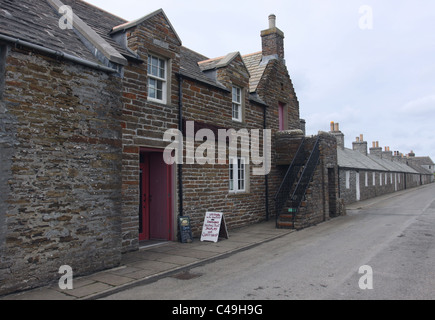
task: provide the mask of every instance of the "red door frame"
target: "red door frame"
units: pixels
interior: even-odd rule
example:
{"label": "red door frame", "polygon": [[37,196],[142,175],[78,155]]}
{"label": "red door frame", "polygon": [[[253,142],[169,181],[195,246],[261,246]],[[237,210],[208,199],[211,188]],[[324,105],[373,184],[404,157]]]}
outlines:
{"label": "red door frame", "polygon": [[[143,233],[138,236],[140,241],[146,240],[150,240],[150,226],[149,197],[150,189],[149,191],[150,169],[151,171],[150,164],[149,158],[144,163],[140,163],[140,168],[142,172],[142,194],[143,192],[141,207],[142,205],[142,227]],[[172,188],[173,184],[173,169],[171,165],[166,165],[166,169],[167,187],[166,193],[168,194],[167,203],[167,218],[168,228],[167,240],[173,241],[174,237],[173,232],[173,213],[172,196],[173,192]],[[163,154],[164,150],[160,149],[145,148],[141,148],[140,151],[145,157],[149,157],[149,154],[153,153],[157,153],[161,154],[163,162]]]}
{"label": "red door frame", "polygon": [[140,167],[142,174],[141,180],[142,184],[141,188],[142,196],[139,198],[142,200],[140,204],[141,208],[140,213],[141,211],[142,217],[142,233],[139,234],[139,241],[150,240],[150,234],[149,211],[149,159],[144,163],[140,163]]}

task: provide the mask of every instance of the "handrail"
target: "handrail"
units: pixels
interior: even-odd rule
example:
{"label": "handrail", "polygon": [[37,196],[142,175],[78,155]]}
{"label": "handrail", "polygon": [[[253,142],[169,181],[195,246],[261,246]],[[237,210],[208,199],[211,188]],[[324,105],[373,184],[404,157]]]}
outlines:
{"label": "handrail", "polygon": [[296,209],[297,212],[302,204],[302,200],[305,195],[308,188],[310,182],[313,176],[319,160],[320,158],[320,151],[319,146],[320,142],[320,138],[317,138],[315,144],[305,167],[292,196],[293,205],[293,209]]}
{"label": "handrail", "polygon": [[277,223],[282,209],[284,205],[288,198],[291,188],[295,182],[298,174],[299,170],[294,170],[300,162],[300,157],[304,154],[304,150],[305,138],[303,137],[297,151],[291,164],[288,169],[286,174],[274,198],[275,202],[276,216]]}

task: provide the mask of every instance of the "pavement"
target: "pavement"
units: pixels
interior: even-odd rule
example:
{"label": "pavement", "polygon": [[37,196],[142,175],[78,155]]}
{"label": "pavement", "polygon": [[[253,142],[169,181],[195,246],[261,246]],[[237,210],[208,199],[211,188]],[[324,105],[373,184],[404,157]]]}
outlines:
{"label": "pavement", "polygon": [[95,300],[136,286],[154,282],[169,276],[182,277],[190,269],[237,253],[284,236],[295,231],[286,229],[276,229],[274,220],[229,231],[229,239],[220,239],[218,243],[208,242],[202,242],[196,238],[192,243],[166,242],[146,246],[135,252],[124,254],[120,267],[73,279],[73,290],[60,290],[58,283],[44,287],[1,297],[0,300]]}

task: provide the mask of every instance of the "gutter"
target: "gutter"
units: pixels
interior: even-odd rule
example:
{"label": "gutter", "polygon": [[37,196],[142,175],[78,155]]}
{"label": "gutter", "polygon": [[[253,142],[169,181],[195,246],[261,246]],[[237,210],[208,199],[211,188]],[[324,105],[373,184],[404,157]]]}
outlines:
{"label": "gutter", "polygon": [[64,52],[48,48],[38,45],[16,38],[0,34],[0,40],[12,43],[16,46],[22,46],[27,48],[36,50],[49,55],[53,55],[57,57],[98,70],[111,73],[115,73],[119,71],[81,58],[72,55]]}

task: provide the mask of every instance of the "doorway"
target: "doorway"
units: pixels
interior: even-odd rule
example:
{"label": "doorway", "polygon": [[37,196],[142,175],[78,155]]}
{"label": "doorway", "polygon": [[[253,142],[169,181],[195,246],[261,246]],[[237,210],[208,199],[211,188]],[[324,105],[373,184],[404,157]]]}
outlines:
{"label": "doorway", "polygon": [[334,168],[328,168],[328,184],[329,212],[329,216],[332,217],[336,217],[337,215],[337,202],[336,181],[336,177]]}
{"label": "doorway", "polygon": [[139,241],[154,240],[163,240],[168,241],[172,240],[172,166],[167,165],[163,159],[163,150],[142,149],[140,155],[140,197],[139,220]]}

